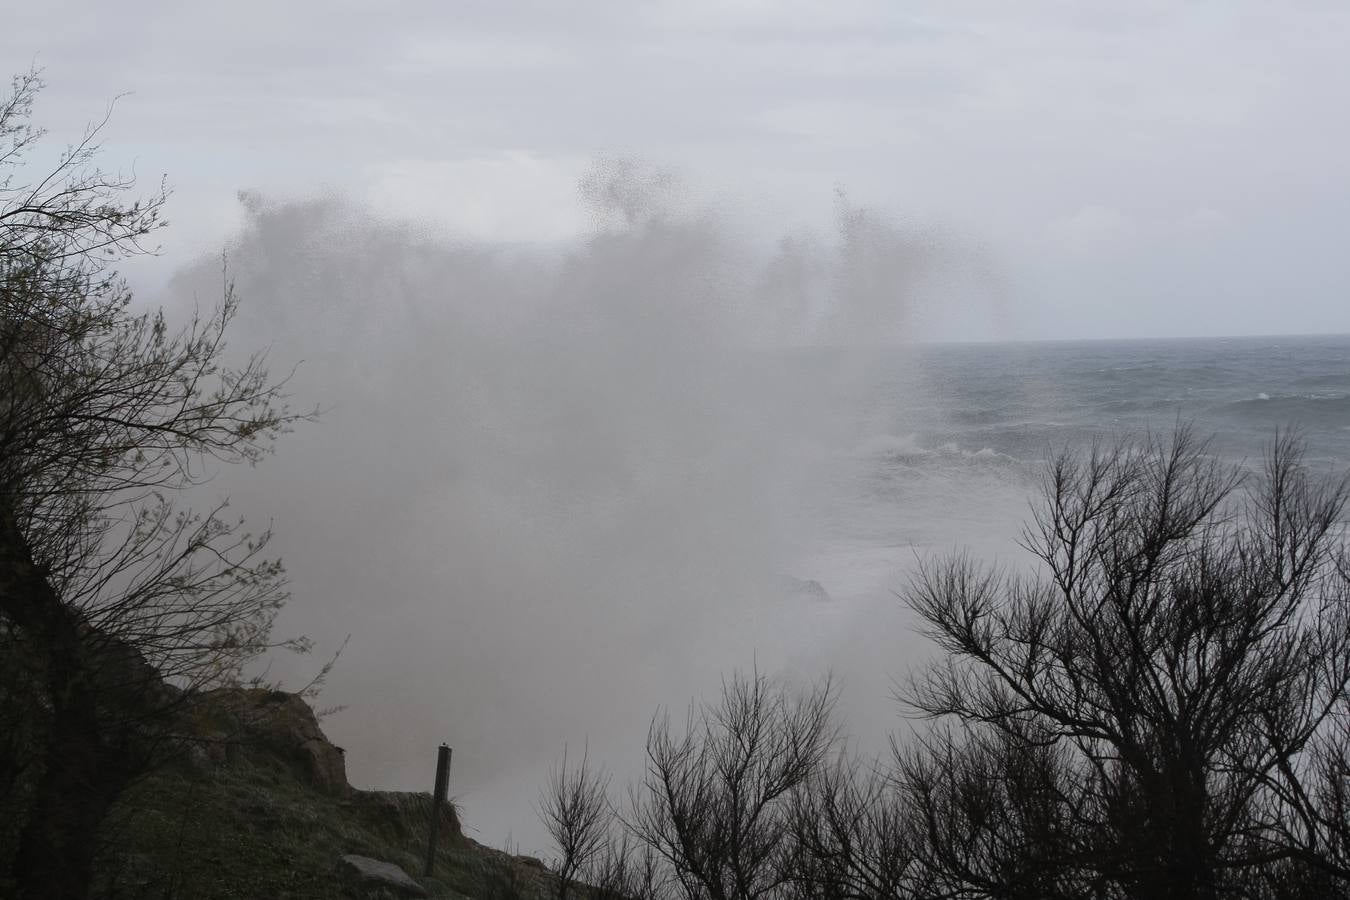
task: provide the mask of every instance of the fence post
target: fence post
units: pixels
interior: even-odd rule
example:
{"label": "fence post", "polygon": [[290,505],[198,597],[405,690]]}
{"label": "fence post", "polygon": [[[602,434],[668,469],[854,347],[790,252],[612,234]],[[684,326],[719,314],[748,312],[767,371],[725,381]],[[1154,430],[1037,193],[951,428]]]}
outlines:
{"label": "fence post", "polygon": [[443,743],[438,749],[435,783],[432,800],[432,810],[424,876],[430,877],[433,873],[439,826],[442,812],[446,798],[452,749]]}

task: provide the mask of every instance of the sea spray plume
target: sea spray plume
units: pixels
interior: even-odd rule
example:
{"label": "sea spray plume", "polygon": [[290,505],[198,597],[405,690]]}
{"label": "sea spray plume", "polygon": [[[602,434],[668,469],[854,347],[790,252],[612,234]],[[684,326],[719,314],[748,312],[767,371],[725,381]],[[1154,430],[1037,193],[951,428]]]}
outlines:
{"label": "sea spray plume", "polygon": [[[598,227],[564,246],[526,247],[441,239],[411,224],[378,221],[337,198],[273,206],[255,201],[229,255],[240,290],[254,299],[240,325],[304,361],[294,388],[330,402],[322,428],[298,436],[249,484],[233,488],[237,507],[284,502],[284,547],[297,588],[292,615],[323,642],[355,634],[329,690],[353,711],[331,722],[336,739],[349,749],[355,780],[417,788],[426,780],[426,749],[448,739],[456,746],[455,790],[464,789],[468,820],[488,832],[529,821],[534,773],[560,741],[588,736],[598,759],[613,742],[632,741],[652,705],[699,693],[707,676],[755,653],[770,667],[802,641],[782,604],[782,580],[812,524],[799,507],[843,427],[864,375],[855,362],[795,369],[764,348],[788,334],[810,344],[826,332],[841,343],[855,321],[875,336],[887,314],[900,338],[911,286],[882,247],[906,240],[900,229],[873,233],[867,254],[810,235],[791,238],[769,256],[670,177],[635,166],[604,165],[586,183]],[[182,273],[174,293],[187,297],[214,272],[205,264]],[[812,272],[806,300],[764,286],[792,285],[794,271]],[[876,263],[874,274],[853,276],[841,268]],[[854,302],[872,303],[865,316],[846,310]]]}
{"label": "sea spray plume", "polygon": [[599,157],[578,183],[578,193],[589,213],[593,228],[600,231],[610,228],[633,228],[658,217],[666,217],[680,210],[680,201],[691,199],[683,181],[674,169],[650,165],[630,157]]}

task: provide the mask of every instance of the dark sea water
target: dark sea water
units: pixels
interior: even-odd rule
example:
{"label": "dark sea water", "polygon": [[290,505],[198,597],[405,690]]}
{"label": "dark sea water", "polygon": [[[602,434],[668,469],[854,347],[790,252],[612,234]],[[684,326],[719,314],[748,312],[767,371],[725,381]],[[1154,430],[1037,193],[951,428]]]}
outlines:
{"label": "dark sea water", "polygon": [[1045,457],[1055,447],[1085,447],[1094,439],[1149,432],[1166,434],[1180,422],[1190,423],[1220,458],[1256,468],[1277,429],[1295,428],[1306,442],[1306,464],[1321,475],[1341,475],[1350,470],[1350,336],[1037,343],[925,346],[872,366],[873,395],[852,435],[851,466],[842,467],[807,514],[821,524],[815,546],[802,558],[803,576],[821,582],[833,597],[887,595],[916,555],[960,547],[1003,558],[1016,552],[1014,539],[1034,497]]}
{"label": "dark sea water", "polygon": [[1216,451],[1234,457],[1258,456],[1276,427],[1298,427],[1309,444],[1310,462],[1326,464],[1350,460],[1350,336],[948,346],[927,348],[922,353],[923,374],[917,420],[923,444],[987,448],[1021,458],[1040,454],[1047,444],[1127,431],[1169,429],[1180,416],[1213,436]]}

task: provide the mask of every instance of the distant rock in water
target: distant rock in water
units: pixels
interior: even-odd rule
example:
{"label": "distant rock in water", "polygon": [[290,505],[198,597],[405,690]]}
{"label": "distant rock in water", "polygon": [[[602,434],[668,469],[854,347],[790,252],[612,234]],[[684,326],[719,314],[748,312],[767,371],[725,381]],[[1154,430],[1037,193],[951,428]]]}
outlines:
{"label": "distant rock in water", "polygon": [[818,602],[830,602],[831,598],[828,593],[818,581],[797,579],[791,576],[784,576],[783,583],[787,593],[792,596]]}

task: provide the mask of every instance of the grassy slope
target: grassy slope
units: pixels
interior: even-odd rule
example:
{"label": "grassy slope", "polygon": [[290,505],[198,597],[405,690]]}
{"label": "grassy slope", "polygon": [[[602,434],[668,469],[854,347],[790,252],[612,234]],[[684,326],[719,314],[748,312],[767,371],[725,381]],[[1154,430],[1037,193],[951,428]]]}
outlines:
{"label": "grassy slope", "polygon": [[175,900],[227,898],[330,898],[380,896],[362,893],[338,871],[338,856],[355,853],[398,864],[437,897],[469,897],[475,900],[509,900],[541,897],[549,892],[548,876],[536,861],[485,848],[461,836],[452,815],[443,820],[435,877],[421,878],[430,808],[429,794],[357,792],[345,800],[312,790],[285,766],[257,760],[201,771],[179,765],[141,781],[128,793],[106,829],[100,854],[100,897]]}

